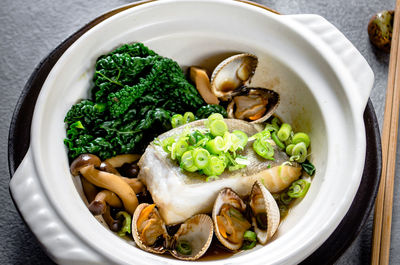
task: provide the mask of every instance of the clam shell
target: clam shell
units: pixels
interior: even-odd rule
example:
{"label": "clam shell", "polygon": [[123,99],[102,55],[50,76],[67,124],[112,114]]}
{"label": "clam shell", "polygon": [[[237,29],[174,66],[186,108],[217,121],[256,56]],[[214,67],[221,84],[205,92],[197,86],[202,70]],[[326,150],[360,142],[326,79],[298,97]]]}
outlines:
{"label": "clam shell", "polygon": [[[152,253],[161,254],[165,253],[167,251],[167,247],[169,244],[169,236],[164,223],[163,224],[163,228],[165,232],[164,235],[166,242],[164,242],[163,246],[158,247],[154,248],[156,247],[147,246],[141,237],[138,230],[137,223],[139,217],[141,213],[146,207],[150,205],[151,204],[143,203],[136,208],[132,220],[132,235],[136,244],[138,245],[138,247],[144,250]],[[154,210],[158,212],[158,211],[155,207]]]}
{"label": "clam shell", "polygon": [[[249,202],[252,212],[252,225],[254,226],[254,230],[257,235],[257,239],[261,244],[265,244],[275,233],[279,225],[280,219],[280,215],[279,208],[275,200],[271,194],[260,181],[257,180],[254,184],[249,198]],[[267,228],[268,229],[264,230],[258,227],[255,216],[255,211],[261,208],[265,209],[267,216]]]}
{"label": "clam shell", "polygon": [[244,54],[239,54],[229,57],[216,66],[212,74],[211,79],[211,90],[215,96],[223,100],[229,100],[235,90],[246,84],[250,82],[258,63],[258,59],[254,54],[242,53]]}
{"label": "clam shell", "polygon": [[225,204],[231,205],[240,210],[244,213],[246,208],[246,205],[236,192],[229,188],[223,188],[219,193],[214,204],[212,213],[212,217],[214,224],[215,234],[221,243],[227,248],[234,251],[239,249],[243,244],[235,244],[229,241],[222,236],[219,230],[217,223],[217,218],[216,218],[220,211],[221,207]]}
{"label": "clam shell", "polygon": [[[212,241],[214,229],[212,219],[207,215],[203,214],[199,214],[190,218],[184,222],[174,236],[171,246],[174,247],[170,250],[170,254],[175,257],[182,260],[194,260],[198,259],[206,252],[210,245]],[[174,248],[176,244],[180,240],[185,240],[191,242],[192,252],[190,255],[184,255],[180,253]]]}
{"label": "clam shell", "polygon": [[274,114],[280,102],[280,97],[278,93],[272,90],[265,88],[260,87],[252,88],[254,87],[249,87],[244,91],[232,97],[232,101],[228,104],[227,109],[228,118],[236,118],[234,113],[235,103],[234,98],[237,96],[245,95],[247,94],[254,93],[254,91],[257,91],[257,93],[260,91],[265,94],[268,99],[267,109],[264,114],[263,116],[256,120],[249,122],[252,123],[260,123],[264,122],[270,117]]}

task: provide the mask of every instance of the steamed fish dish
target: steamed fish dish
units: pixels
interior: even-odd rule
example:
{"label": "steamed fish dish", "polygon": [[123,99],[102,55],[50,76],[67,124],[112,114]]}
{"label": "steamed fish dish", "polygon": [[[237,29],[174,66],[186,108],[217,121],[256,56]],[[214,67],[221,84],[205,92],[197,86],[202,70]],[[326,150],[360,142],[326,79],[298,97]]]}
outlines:
{"label": "steamed fish dish", "polygon": [[70,161],[70,170],[78,186],[78,190],[91,213],[106,227],[118,236],[135,243],[138,248],[154,254],[168,254],[180,260],[197,260],[207,253],[212,245],[219,246],[231,253],[267,244],[279,228],[280,222],[289,212],[294,202],[305,197],[316,169],[310,161],[311,140],[307,133],[297,131],[278,117],[281,95],[267,84],[255,87],[250,84],[260,62],[256,54],[242,53],[227,58],[217,65],[211,75],[200,66],[190,66],[186,75],[174,60],[161,56],[141,43],[124,44],[97,59],[90,98],[81,100],[71,107],[65,116],[66,136],[64,140]]}
{"label": "steamed fish dish", "polygon": [[[297,162],[290,163],[288,155],[271,140],[270,144],[274,151],[274,160],[267,160],[257,154],[253,149],[252,145],[248,144],[239,152],[247,167],[233,171],[225,170],[216,180],[207,182],[203,174],[183,170],[170,158],[170,154],[164,150],[163,146],[152,143],[147,147],[138,164],[140,168],[139,178],[146,186],[159,209],[161,215],[168,225],[181,222],[193,215],[199,213],[209,213],[219,191],[224,188],[229,187],[242,196],[248,195],[255,181],[260,180],[270,192],[276,193],[283,190],[300,177],[302,168]],[[199,120],[169,131],[159,136],[157,140],[161,142],[170,137],[182,135],[185,130],[189,129],[188,134],[193,134],[197,131],[206,131],[205,120]],[[239,130],[250,136],[260,132],[258,126],[242,120],[230,119],[225,119],[229,132]]]}

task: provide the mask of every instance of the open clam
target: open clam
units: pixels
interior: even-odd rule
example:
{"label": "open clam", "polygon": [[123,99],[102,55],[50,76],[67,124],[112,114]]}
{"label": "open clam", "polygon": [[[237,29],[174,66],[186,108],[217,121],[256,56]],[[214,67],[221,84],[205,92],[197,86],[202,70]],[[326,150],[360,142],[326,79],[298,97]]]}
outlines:
{"label": "open clam", "polygon": [[262,88],[250,88],[244,87],[241,92],[234,96],[231,102],[229,103],[227,108],[228,118],[234,118],[239,119],[248,120],[252,122],[259,123],[266,121],[275,111],[278,106],[280,97],[279,98],[279,94],[274,91],[268,89]]}
{"label": "open clam", "polygon": [[180,225],[179,229],[172,237],[168,234],[165,223],[160,216],[155,204],[149,204],[143,203],[138,206],[133,216],[132,229],[132,233],[135,243],[143,250],[153,253],[162,254],[168,251],[173,257],[184,260],[195,260],[201,257],[207,250],[211,243],[213,235],[213,223],[210,217],[204,214],[199,214],[190,218]]}
{"label": "open clam", "polygon": [[[253,186],[249,198],[249,209],[246,210],[246,205],[240,197],[231,188],[226,188],[220,191],[215,202],[212,214],[215,227],[215,233],[220,242],[229,249],[234,251],[240,249],[244,241],[244,233],[253,226],[257,237],[257,241],[264,244],[273,236],[279,226],[280,218],[280,214],[278,206],[273,197],[265,187],[257,180]],[[251,224],[246,218],[248,212],[250,212]]]}
{"label": "open clam", "polygon": [[135,211],[133,216],[132,227],[132,233],[135,243],[142,249],[146,251],[154,253],[161,254],[165,253],[169,247],[170,237],[167,232],[165,224],[160,215],[157,209],[154,204],[143,203],[138,206]]}
{"label": "open clam", "polygon": [[269,191],[257,180],[253,185],[249,200],[249,204],[251,209],[252,223],[254,230],[257,235],[257,239],[261,244],[265,244],[275,233],[279,225],[280,219],[280,215],[279,208],[275,200]]}
{"label": "open clam", "polygon": [[278,93],[269,89],[261,87],[248,87],[254,74],[258,64],[258,60],[256,56],[251,54],[246,53],[232,56],[221,62],[215,69],[211,77],[211,92],[218,98],[223,101],[228,101],[228,117],[247,120],[257,123],[263,122],[269,118],[275,111],[279,103],[280,98]]}
{"label": "open clam", "polygon": [[240,249],[243,243],[244,239],[243,235],[245,231],[251,227],[251,225],[247,220],[244,215],[245,215],[246,206],[242,199],[239,196],[239,195],[229,188],[225,188],[219,192],[213,208],[212,217],[214,222],[215,228],[215,234],[219,240],[224,246],[230,250],[234,251]]}
{"label": "open clam", "polygon": [[206,252],[210,245],[212,240],[213,234],[213,224],[212,219],[207,215],[203,214],[199,214],[190,218],[184,222],[174,236],[172,242],[170,251],[171,255],[179,259],[186,260],[195,260],[199,258]]}
{"label": "open clam", "polygon": [[214,95],[223,100],[229,100],[234,95],[235,91],[244,85],[249,83],[251,81],[251,77],[253,76],[258,63],[258,59],[255,55],[249,54],[239,54],[230,57],[221,62],[214,70],[211,77],[211,90],[214,94]]}

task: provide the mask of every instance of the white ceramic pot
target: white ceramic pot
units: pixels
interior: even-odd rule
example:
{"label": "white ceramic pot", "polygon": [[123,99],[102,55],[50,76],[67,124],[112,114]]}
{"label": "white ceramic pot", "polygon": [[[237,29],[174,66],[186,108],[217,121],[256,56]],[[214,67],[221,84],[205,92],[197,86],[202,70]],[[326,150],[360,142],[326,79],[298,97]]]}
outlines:
{"label": "white ceramic pot", "polygon": [[237,1],[199,0],[167,0],[146,3],[129,9],[111,17],[94,27],[77,40],[61,57],[50,73],[41,90],[35,109],[31,130],[31,142],[29,151],[10,182],[11,193],[24,219],[55,261],[62,264],[179,264],[184,262],[144,252],[111,233],[91,215],[79,194],[69,170],[66,148],[63,143],[65,135],[64,117],[69,108],[80,98],[88,97],[95,60],[123,43],[142,42],[160,54],[175,59],[184,69],[191,65],[203,65],[211,68],[226,55],[239,52],[251,52],[259,57],[260,65],[256,75],[268,75],[275,84],[274,89],[281,94],[281,104],[277,112],[286,121],[293,124],[296,130],[308,132],[312,140],[312,159],[317,169],[308,194],[290,213],[280,226],[277,236],[269,244],[233,255],[228,260],[212,261],[208,263],[244,264],[251,259],[251,264],[294,264],[300,262],[318,248],[331,234],[347,212],[354,198],[361,179],[366,149],[363,114],[373,83],[373,73],[365,60],[349,41],[331,24],[318,15],[277,15],[257,6]]}

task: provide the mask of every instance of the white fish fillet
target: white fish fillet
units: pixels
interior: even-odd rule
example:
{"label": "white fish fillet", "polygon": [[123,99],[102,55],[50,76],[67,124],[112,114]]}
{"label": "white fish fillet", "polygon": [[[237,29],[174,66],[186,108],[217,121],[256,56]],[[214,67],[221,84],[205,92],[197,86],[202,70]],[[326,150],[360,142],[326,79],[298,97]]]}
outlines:
{"label": "white fish fillet", "polygon": [[[285,152],[279,150],[273,141],[271,142],[275,150],[274,161],[266,160],[258,156],[253,150],[251,141],[246,147],[241,154],[246,156],[250,163],[247,167],[242,169],[231,172],[227,170],[217,180],[206,182],[205,177],[196,173],[191,173],[181,170],[176,161],[171,160],[168,154],[163,150],[161,146],[151,143],[142,156],[138,164],[140,168],[139,179],[145,184],[158,208],[160,213],[166,224],[176,224],[184,221],[194,215],[200,213],[210,213],[218,193],[222,188],[229,187],[235,191],[241,196],[248,195],[256,179],[259,179],[271,193],[277,192],[286,188],[301,175],[301,167],[296,163],[289,165],[280,165],[289,159]],[[233,119],[225,119],[230,132],[237,129],[245,132],[249,137],[254,134],[260,131],[259,125],[249,123],[245,121]],[[158,137],[160,141],[168,137],[181,134],[185,126],[182,126],[171,130],[163,134]],[[198,120],[187,125],[192,130],[198,129],[205,130],[204,124],[204,120]]]}

